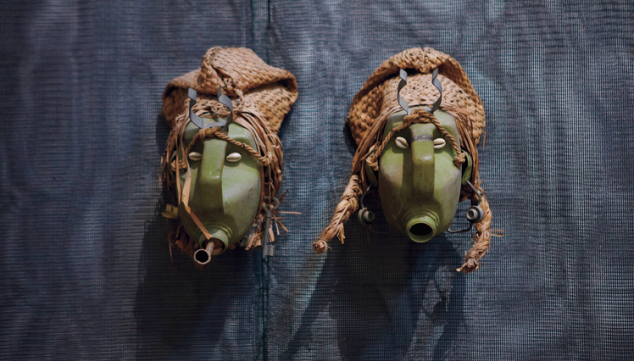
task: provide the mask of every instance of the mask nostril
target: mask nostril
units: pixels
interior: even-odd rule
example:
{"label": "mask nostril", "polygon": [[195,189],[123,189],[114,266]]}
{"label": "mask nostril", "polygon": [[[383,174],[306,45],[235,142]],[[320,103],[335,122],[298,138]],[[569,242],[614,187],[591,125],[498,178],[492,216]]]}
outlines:
{"label": "mask nostril", "polygon": [[199,250],[195,253],[194,257],[197,263],[202,264],[207,264],[205,263],[209,262],[210,258],[209,254],[203,250]]}
{"label": "mask nostril", "polygon": [[434,237],[438,225],[436,220],[429,216],[424,216],[420,217],[417,217],[409,220],[406,225],[406,232],[410,239],[415,242],[420,243],[426,242],[430,240]]}
{"label": "mask nostril", "polygon": [[208,264],[210,262],[214,247],[214,242],[210,240],[207,244],[205,248],[206,249],[199,249],[195,252],[193,257],[195,262],[196,263],[200,266],[204,266]]}
{"label": "mask nostril", "polygon": [[418,237],[427,237],[432,235],[433,234],[433,230],[429,225],[422,223],[417,223],[410,228],[410,233],[415,236]]}

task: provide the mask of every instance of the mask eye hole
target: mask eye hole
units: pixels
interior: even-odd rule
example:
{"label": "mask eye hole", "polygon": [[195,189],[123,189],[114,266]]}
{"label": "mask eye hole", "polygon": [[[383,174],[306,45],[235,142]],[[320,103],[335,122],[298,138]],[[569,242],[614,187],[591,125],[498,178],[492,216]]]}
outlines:
{"label": "mask eye hole", "polygon": [[197,152],[192,152],[190,153],[189,154],[189,159],[192,161],[200,161],[202,158],[202,154],[201,154]]}
{"label": "mask eye hole", "polygon": [[227,154],[226,160],[229,162],[237,162],[241,160],[242,156],[239,152],[234,152],[228,155]]}
{"label": "mask eye hole", "polygon": [[396,137],[395,142],[396,146],[402,149],[405,149],[409,147],[409,144],[407,140],[403,137]]}
{"label": "mask eye hole", "polygon": [[436,149],[440,149],[444,147],[446,143],[445,139],[443,138],[437,138],[435,139],[434,140],[434,148]]}

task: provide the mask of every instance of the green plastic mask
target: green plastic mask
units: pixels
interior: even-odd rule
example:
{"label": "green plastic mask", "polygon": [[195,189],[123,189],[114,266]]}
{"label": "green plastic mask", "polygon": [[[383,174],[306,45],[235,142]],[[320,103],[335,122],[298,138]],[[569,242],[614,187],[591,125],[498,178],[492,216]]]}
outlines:
{"label": "green plastic mask", "polygon": [[[368,226],[375,219],[372,211],[364,206],[364,199],[373,185],[377,188],[386,221],[394,228],[416,242],[426,242],[445,231],[453,233],[468,232],[475,228],[471,250],[465,256],[466,262],[457,270],[467,273],[478,269],[480,259],[490,248],[492,214],[479,175],[478,145],[485,126],[484,106],[464,70],[453,57],[430,48],[411,48],[394,55],[382,63],[368,78],[353,98],[346,121],[357,147],[352,163],[351,175],[329,223],[313,243],[314,250],[320,254],[329,251],[328,243],[337,238],[343,242],[345,238],[344,225],[356,211],[359,222]],[[472,201],[466,213],[469,228],[450,229],[460,199]]]}
{"label": "green plastic mask", "polygon": [[[461,184],[470,177],[472,162],[468,160],[461,168],[454,166],[455,151],[449,139],[445,139],[442,133],[431,123],[413,124],[397,133],[393,139],[389,142],[379,160],[378,187],[381,202],[387,222],[415,242],[426,242],[447,230],[451,225],[459,203]],[[460,139],[454,117],[438,109],[434,114],[440,123],[459,143]],[[383,134],[384,140],[391,130],[401,124],[406,113],[401,111],[388,118]]]}
{"label": "green plastic mask", "polygon": [[[187,155],[191,173],[188,206],[212,237],[210,241],[219,240],[222,244],[222,248],[214,247],[212,254],[219,254],[245,237],[251,228],[259,207],[261,191],[260,165],[258,160],[245,150],[226,141],[215,137],[198,140]],[[192,240],[197,240],[201,248],[194,255],[194,260],[201,265],[209,262],[209,255],[204,250],[208,240],[185,208],[185,199],[178,208],[184,229]],[[229,137],[257,149],[252,133],[235,123],[230,123],[228,133]],[[183,149],[187,149],[193,138],[200,129],[190,122],[183,133]],[[180,175],[181,184],[185,184],[186,178],[183,171]],[[179,150],[179,159],[183,158]]]}
{"label": "green plastic mask", "polygon": [[268,65],[250,49],[231,47],[212,47],[205,52],[199,68],[172,79],[163,91],[161,111],[171,129],[161,161],[161,180],[172,196],[161,215],[174,220],[172,229],[167,236],[171,251],[174,247],[200,265],[210,264],[212,256],[234,248],[238,243],[247,250],[261,247],[263,257],[274,255],[275,227],[282,224],[277,216],[283,196],[277,198],[283,177],[283,148],[278,135],[281,125],[297,98],[297,83],[294,75],[288,71]]}

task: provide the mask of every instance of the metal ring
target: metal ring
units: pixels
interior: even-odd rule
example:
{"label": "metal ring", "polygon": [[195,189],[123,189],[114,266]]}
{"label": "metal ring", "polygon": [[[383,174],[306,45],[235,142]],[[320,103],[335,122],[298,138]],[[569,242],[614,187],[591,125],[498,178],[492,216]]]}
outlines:
{"label": "metal ring", "polygon": [[[280,204],[279,198],[273,197],[271,203],[265,203],[261,206],[267,211],[272,211],[278,208]],[[271,198],[268,196],[263,197],[267,200]],[[275,204],[272,206],[270,205]]]}

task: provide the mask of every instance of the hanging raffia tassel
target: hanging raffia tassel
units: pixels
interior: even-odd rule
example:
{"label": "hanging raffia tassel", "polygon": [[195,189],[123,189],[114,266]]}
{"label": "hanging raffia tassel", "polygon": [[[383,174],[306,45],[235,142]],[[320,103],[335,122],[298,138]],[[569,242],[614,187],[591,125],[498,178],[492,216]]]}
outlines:
{"label": "hanging raffia tassel", "polygon": [[337,236],[343,244],[345,238],[343,225],[358,208],[358,197],[362,194],[361,181],[357,175],[353,175],[350,180],[341,198],[341,200],[337,206],[332,220],[330,224],[322,233],[320,238],[313,243],[313,247],[318,254],[321,254],[327,251],[327,243],[336,236]]}
{"label": "hanging raffia tassel", "polygon": [[[173,184],[171,172],[186,172],[188,168],[187,156],[180,160],[174,159],[185,127],[189,121],[188,94],[189,87],[197,91],[197,99],[193,111],[199,116],[205,116],[214,118],[225,117],[229,114],[226,107],[217,101],[217,90],[220,85],[224,93],[231,99],[234,109],[233,121],[247,129],[254,136],[257,146],[253,147],[233,139],[218,128],[207,128],[199,130],[185,152],[183,148],[183,154],[188,154],[191,147],[197,142],[209,138],[219,138],[244,149],[260,162],[260,172],[262,183],[259,211],[254,222],[254,229],[251,233],[248,248],[260,245],[265,231],[274,239],[272,228],[264,231],[264,211],[262,206],[266,198],[271,199],[276,196],[280,189],[283,173],[283,153],[282,146],[277,134],[285,116],[290,110],[297,98],[297,84],[294,75],[288,71],[270,66],[257,56],[252,50],[244,48],[224,48],[216,47],[208,50],[204,56],[200,68],[172,80],[164,90],[162,112],[172,129],[168,138],[166,150],[162,157],[162,181],[173,194],[175,199],[180,199],[179,183]],[[191,256],[199,247],[197,242],[191,241],[185,231],[170,233],[170,245],[174,245],[184,253]]]}
{"label": "hanging raffia tassel", "polygon": [[[402,52],[385,61],[368,79],[354,98],[347,119],[352,135],[358,147],[353,160],[351,179],[343,194],[330,223],[313,244],[315,251],[321,253],[327,251],[329,242],[335,237],[339,237],[343,243],[344,235],[343,225],[358,208],[358,199],[369,184],[362,167],[367,164],[376,170],[378,166],[378,160],[387,142],[383,140],[382,133],[388,118],[401,109],[397,96],[400,69],[407,69],[409,74],[407,84],[400,93],[410,106],[431,106],[439,96],[438,90],[431,83],[431,73],[434,69],[439,68],[438,80],[442,83],[443,97],[440,109],[452,115],[455,119],[461,141],[462,148],[473,157],[473,168],[470,181],[482,195],[480,206],[484,212],[484,219],[475,225],[476,231],[472,248],[467,254],[465,264],[457,270],[465,273],[477,270],[479,266],[479,261],[489,248],[491,236],[490,226],[492,214],[482,188],[479,176],[479,160],[477,147],[485,126],[484,108],[468,77],[457,61],[448,55],[430,48],[414,48]],[[442,128],[434,116],[422,110],[415,110],[404,118],[403,128],[413,123],[433,123],[444,133]],[[468,187],[462,187],[460,200],[470,199],[473,203],[477,203],[477,195]],[[453,162],[458,166],[464,161],[464,156],[453,137],[448,137],[452,142],[457,155]],[[388,136],[388,142],[394,134],[394,130]]]}

